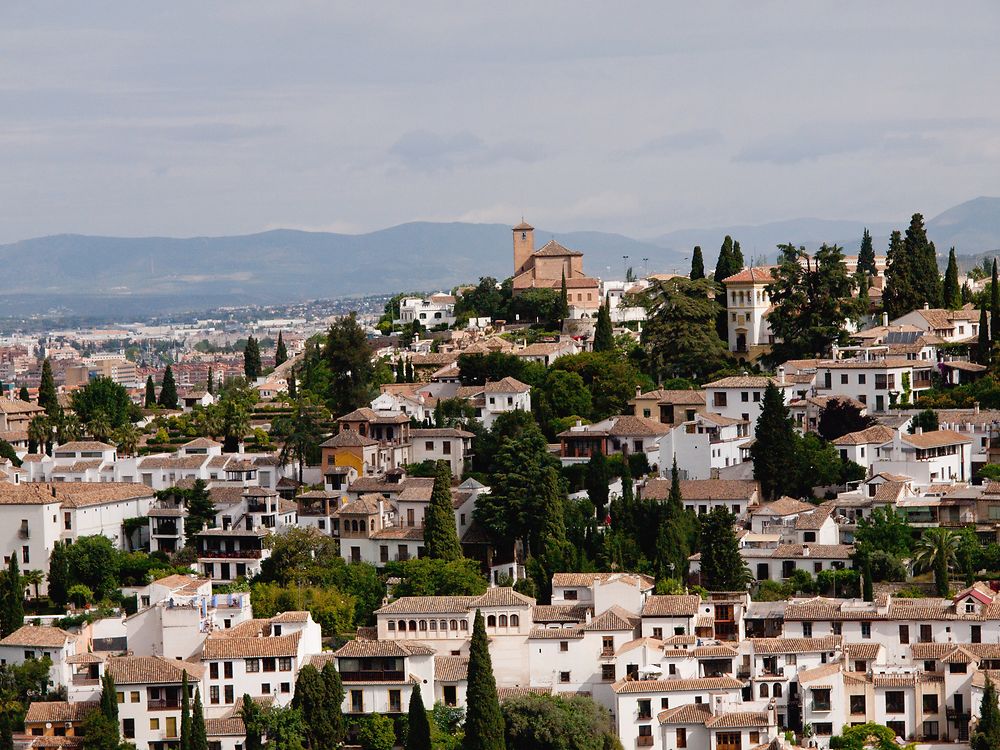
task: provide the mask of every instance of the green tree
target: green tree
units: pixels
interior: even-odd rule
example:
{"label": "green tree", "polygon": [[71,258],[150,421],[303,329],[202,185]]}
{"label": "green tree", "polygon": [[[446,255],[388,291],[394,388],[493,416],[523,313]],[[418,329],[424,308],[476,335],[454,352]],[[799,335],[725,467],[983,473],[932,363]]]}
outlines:
{"label": "green tree", "polygon": [[275,705],[267,709],[262,713],[264,728],[267,738],[267,750],[302,750],[305,731],[301,714],[294,708]]}
{"label": "green tree", "polygon": [[[713,276],[716,298],[725,299],[725,289],[724,280],[742,270],[742,260],[738,261],[734,253],[733,242],[730,236],[726,235],[722,244]],[[716,305],[716,327],[718,338],[723,341],[728,341],[728,320],[725,305]]]}
{"label": "green tree", "polygon": [[190,750],[208,750],[209,746],[202,702],[200,695],[200,689],[196,688],[195,693],[191,720],[190,743],[189,742]]}
{"label": "green tree", "polygon": [[914,548],[913,560],[916,568],[922,570],[933,570],[934,576],[936,595],[945,598],[949,596],[949,571],[958,565],[957,557],[961,543],[961,537],[953,531],[943,528],[927,528]]}
{"label": "green tree", "polygon": [[191,717],[188,674],[185,669],[182,675],[181,698],[180,735],[179,746],[180,750],[192,750]]}
{"label": "green tree", "polygon": [[560,318],[564,319],[569,317],[569,302],[565,271],[562,272],[559,301],[559,314]]}
{"label": "green tree", "polygon": [[909,554],[912,544],[912,537],[909,526],[901,514],[891,507],[875,508],[868,518],[859,518],[855,535],[855,545],[869,554],[879,551],[897,556],[905,556]]}
{"label": "green tree", "polygon": [[328,742],[331,747],[338,747],[344,736],[345,730],[342,709],[344,697],[344,691],[340,676],[333,661],[328,661],[320,672],[324,683],[326,704],[325,719],[329,726]]}
{"label": "green tree", "polygon": [[185,532],[187,544],[193,546],[197,535],[206,528],[213,525],[216,513],[216,509],[206,482],[198,477],[190,489],[179,490],[173,487],[173,491],[181,493],[187,513],[185,520]]}
{"label": "green tree", "polygon": [[144,405],[146,409],[156,407],[156,395],[155,384],[151,375],[148,375],[145,386]]}
{"label": "green tree", "polygon": [[303,720],[306,744],[312,750],[329,750],[336,746],[335,731],[331,722],[332,716],[329,691],[321,673],[313,665],[304,665],[296,678],[294,698],[291,705],[300,712]]}
{"label": "green tree", "polygon": [[72,582],[69,565],[70,565],[67,546],[63,542],[55,541],[49,559],[48,588],[49,598],[58,605],[64,605],[68,600],[68,590]]}
{"label": "green tree", "polygon": [[658,379],[682,377],[700,380],[725,366],[730,360],[728,346],[717,331],[716,322],[720,309],[724,320],[726,310],[718,302],[720,292],[712,299],[713,283],[705,279],[693,281],[682,277],[676,277],[668,280],[655,282],[646,293],[645,302],[648,312],[648,319],[642,333],[642,342],[649,360],[651,373]]}
{"label": "green tree", "polygon": [[431,731],[426,709],[421,696],[420,685],[416,684],[412,688],[408,710],[407,735],[405,746],[405,750],[431,750]]}
{"label": "green tree", "polygon": [[43,407],[50,416],[54,414],[59,405],[57,393],[50,360],[45,358],[42,365],[41,376],[37,402],[38,406]]}
{"label": "green tree", "polygon": [[463,290],[457,297],[455,307],[456,317],[460,320],[467,320],[473,317],[486,317],[492,320],[497,319],[508,319],[508,307],[511,297],[511,279],[500,285],[494,277],[481,277],[478,283],[475,287]]}
{"label": "green tree", "polygon": [[30,569],[25,571],[22,577],[25,586],[33,587],[35,600],[40,599],[39,588],[46,578],[45,574],[42,570],[36,569]]}
{"label": "green tree", "polygon": [[963,305],[961,289],[959,285],[958,276],[958,266],[954,247],[950,247],[949,258],[943,285],[943,302],[945,307],[954,310],[960,309]]}
{"label": "green tree", "polygon": [[854,294],[855,286],[854,278],[848,273],[841,247],[824,245],[811,256],[803,249],[790,244],[778,246],[781,254],[779,266],[772,272],[774,279],[766,288],[773,306],[767,317],[772,331],[780,341],[774,348],[774,361],[823,355],[831,345],[847,343],[846,321],[858,319],[862,311]]}
{"label": "green tree", "polygon": [[914,281],[915,270],[913,260],[906,253],[901,233],[897,230],[891,233],[887,255],[887,267],[885,273],[885,286],[883,292],[883,306],[890,320],[894,319],[922,306],[923,301],[919,299],[919,294]]}
{"label": "green tree", "polygon": [[614,732],[608,712],[589,697],[577,696],[569,698],[553,695],[537,695],[532,694],[512,698],[504,702],[502,708],[505,724],[507,746],[514,748],[530,748],[537,750],[604,750],[609,739],[614,739]]}
{"label": "green tree", "polygon": [[923,432],[932,432],[939,429],[939,419],[936,411],[932,409],[924,409],[912,417],[908,432],[913,435],[918,428]]}
{"label": "green tree", "polygon": [[281,331],[279,331],[275,352],[275,367],[278,367],[286,361],[287,361],[288,357],[287,349],[283,340],[283,336]]}
{"label": "green tree", "polygon": [[30,402],[30,395],[27,386],[23,385],[20,387],[18,399],[25,402]]}
{"label": "green tree", "polygon": [[524,322],[532,322],[541,324],[549,328],[555,328],[560,322],[561,301],[560,296],[556,290],[547,288],[528,288],[512,298],[510,304],[510,314],[517,320]]}
{"label": "green tree", "polygon": [[466,558],[450,561],[425,558],[389,563],[386,567],[386,571],[390,576],[400,578],[399,583],[394,586],[394,594],[400,597],[407,596],[480,595],[487,590],[487,582],[480,571],[476,561]]}
{"label": "green tree", "polygon": [[158,404],[167,409],[176,409],[178,405],[178,397],[176,385],[171,366],[167,365],[161,386],[158,398]]}
{"label": "green tree", "polygon": [[206,389],[207,393],[214,394],[215,382],[213,369],[210,365],[207,372],[206,385]]}
{"label": "green tree", "polygon": [[877,275],[876,257],[873,245],[871,233],[865,227],[858,256],[857,273],[863,273],[870,277]]}
{"label": "green tree", "polygon": [[329,386],[325,394],[327,406],[334,415],[344,415],[355,409],[368,404],[375,390],[375,369],[371,359],[371,348],[364,331],[357,321],[356,314],[352,314],[337,320],[328,330],[323,351],[323,356],[330,379]]}
{"label": "green tree", "polygon": [[598,352],[604,352],[613,351],[615,347],[614,338],[610,313],[607,302],[606,302],[599,307],[597,315],[593,344],[593,351]]}
{"label": "green tree", "polygon": [[552,418],[574,416],[586,417],[591,414],[593,401],[590,392],[579,373],[562,370],[550,370],[546,376],[540,394],[549,411]]}
{"label": "green tree", "polygon": [[788,487],[798,482],[796,457],[797,437],[793,423],[781,392],[773,382],[769,382],[764,391],[760,413],[756,425],[755,440],[750,450],[754,468],[754,475],[761,485],[761,491],[765,498],[772,500],[781,496]]}
{"label": "green tree", "polygon": [[254,382],[262,373],[261,357],[259,343],[257,339],[250,335],[247,340],[243,354],[244,363],[243,364],[245,378],[250,383]]}
{"label": "green tree", "polygon": [[878,422],[872,417],[863,414],[860,406],[848,399],[834,398],[826,402],[820,413],[817,428],[818,433],[826,440],[832,441],[844,435],[860,431],[874,425]]}
{"label": "green tree", "polygon": [[254,583],[251,589],[251,603],[255,613],[261,617],[272,617],[289,610],[307,610],[320,626],[324,636],[331,638],[350,631],[354,628],[355,599],[334,586],[296,585],[281,586],[277,584],[261,583]]}
{"label": "green tree", "polygon": [[607,459],[599,449],[592,454],[587,464],[586,485],[588,496],[594,506],[597,518],[603,518],[609,497],[609,482],[610,478],[607,463]]}
{"label": "green tree", "polygon": [[718,506],[702,518],[700,544],[701,554],[700,569],[702,585],[710,590],[721,591],[735,591],[744,589],[748,581],[749,573],[741,556],[734,528],[735,518],[725,507]]}
{"label": "green tree", "polygon": [[22,626],[24,622],[24,584],[20,572],[16,554],[11,554],[3,582],[2,593],[2,605],[0,613],[0,637],[6,637]]}
{"label": "green tree", "polygon": [[72,393],[72,409],[83,423],[90,423],[102,415],[112,429],[116,429],[130,422],[133,415],[134,408],[126,388],[105,377],[98,377]]}
{"label": "green tree", "polygon": [[505,750],[505,726],[499,703],[485,628],[485,622],[481,611],[477,609],[474,621],[473,632],[470,645],[467,684],[467,710],[463,750]]}
{"label": "green tree", "polygon": [[990,299],[990,320],[991,342],[994,346],[1000,342],[1000,282],[998,282],[998,271],[997,258],[994,257],[992,265],[991,276]]}
{"label": "green tree", "polygon": [[932,308],[939,308],[942,304],[942,284],[934,244],[928,240],[922,214],[914,213],[905,234],[904,243],[904,252],[908,254],[914,265],[914,285],[917,291],[917,298],[920,306],[926,303]]}
{"label": "green tree", "polygon": [[976,729],[970,739],[970,750],[994,750],[1000,747],[1000,709],[996,687],[987,672],[986,681],[980,707],[980,714]]}
{"label": "green tree", "polygon": [[695,246],[693,250],[690,274],[689,277],[692,280],[696,280],[705,278],[705,268],[702,250],[700,246]]}
{"label": "green tree", "polygon": [[873,722],[844,728],[840,736],[830,737],[830,750],[912,750],[914,744],[899,745],[896,740],[897,736],[893,730],[885,726]]}
{"label": "green tree", "polygon": [[291,415],[274,420],[271,432],[282,439],[282,448],[279,454],[279,460],[284,464],[293,462],[297,465],[298,481],[302,483],[305,463],[318,464],[320,459],[319,445],[329,432],[324,425],[328,423],[331,416],[324,405],[312,397],[299,397],[294,401]]}
{"label": "green tree", "polygon": [[451,471],[447,461],[439,460],[436,464],[436,470],[431,498],[425,511],[424,528],[425,551],[428,557],[449,561],[461,559],[463,555],[457,532],[451,490]]}
{"label": "green tree", "polygon": [[393,721],[382,714],[371,714],[360,721],[358,728],[358,740],[363,750],[393,750],[396,744],[396,739]]}
{"label": "green tree", "polygon": [[976,353],[976,361],[980,364],[989,365],[991,358],[991,342],[989,320],[987,313],[986,300],[984,295],[980,304],[980,312]]}
{"label": "green tree", "polygon": [[246,734],[244,745],[244,750],[263,750],[262,734],[264,730],[262,710],[247,693],[243,695],[239,711],[239,716],[243,720]]}

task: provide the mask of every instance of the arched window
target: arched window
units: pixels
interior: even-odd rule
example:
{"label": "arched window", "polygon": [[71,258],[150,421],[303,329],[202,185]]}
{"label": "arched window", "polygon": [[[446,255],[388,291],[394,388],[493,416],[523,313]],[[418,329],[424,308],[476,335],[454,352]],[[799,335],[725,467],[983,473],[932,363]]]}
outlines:
{"label": "arched window", "polygon": [[358,525],[357,520],[352,520],[351,523],[351,531],[356,532],[358,531]]}
{"label": "arched window", "polygon": [[773,687],[772,693],[773,697],[778,698],[782,697],[782,687],[781,683],[775,683]]}
{"label": "arched window", "polygon": [[469,627],[468,622],[467,620],[462,620],[459,624],[460,626],[460,630],[464,631],[468,631]]}
{"label": "arched window", "polygon": [[487,627],[496,627],[496,616],[494,615],[489,615],[487,619]]}
{"label": "arched window", "polygon": [[450,623],[450,629],[454,631],[459,629],[458,628],[458,624],[457,620],[451,620]]}
{"label": "arched window", "polygon": [[402,620],[398,621],[398,631],[406,631],[406,622],[405,620]]}
{"label": "arched window", "polygon": [[375,526],[374,519],[371,519],[370,522],[370,530],[373,531],[375,530]]}
{"label": "arched window", "polygon": [[508,621],[508,619],[506,615],[501,614],[499,617],[499,623],[498,623],[500,627],[507,627]]}
{"label": "arched window", "polygon": [[439,630],[444,631],[446,631],[448,627],[448,622],[445,620],[440,620],[439,625]]}
{"label": "arched window", "polygon": [[427,622],[426,620],[423,620],[419,621],[419,630],[422,631],[426,631],[427,629]]}
{"label": "arched window", "polygon": [[409,622],[409,628],[407,628],[411,631],[416,631],[417,629],[417,625],[416,621],[412,620],[410,621]]}
{"label": "arched window", "polygon": [[763,683],[760,685],[760,689],[759,693],[761,698],[769,698],[769,689],[767,683]]}
{"label": "arched window", "polygon": [[519,616],[513,613],[510,617],[510,627],[519,627]]}

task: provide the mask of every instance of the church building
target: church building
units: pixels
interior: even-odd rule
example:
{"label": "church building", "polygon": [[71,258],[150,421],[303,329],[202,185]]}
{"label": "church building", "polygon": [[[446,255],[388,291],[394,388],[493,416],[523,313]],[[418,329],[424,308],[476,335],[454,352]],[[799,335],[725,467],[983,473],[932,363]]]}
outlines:
{"label": "church building", "polygon": [[565,248],[553,239],[536,251],[534,247],[533,227],[523,221],[513,228],[514,269],[513,294],[517,295],[529,289],[544,288],[560,291],[563,279],[565,277],[569,308],[578,310],[577,314],[594,314],[601,303],[600,284],[598,279],[585,275],[583,271],[583,253]]}

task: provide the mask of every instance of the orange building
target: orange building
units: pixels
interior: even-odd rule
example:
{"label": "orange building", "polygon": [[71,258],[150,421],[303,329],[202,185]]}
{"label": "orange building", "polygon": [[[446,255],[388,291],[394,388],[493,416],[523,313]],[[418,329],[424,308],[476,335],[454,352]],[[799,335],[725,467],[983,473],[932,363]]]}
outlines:
{"label": "orange building", "polygon": [[602,301],[599,281],[583,273],[583,253],[565,248],[553,239],[538,250],[534,249],[533,227],[523,222],[513,228],[514,271],[513,291],[515,295],[534,288],[544,288],[559,291],[565,277],[569,306],[589,312],[597,310]]}

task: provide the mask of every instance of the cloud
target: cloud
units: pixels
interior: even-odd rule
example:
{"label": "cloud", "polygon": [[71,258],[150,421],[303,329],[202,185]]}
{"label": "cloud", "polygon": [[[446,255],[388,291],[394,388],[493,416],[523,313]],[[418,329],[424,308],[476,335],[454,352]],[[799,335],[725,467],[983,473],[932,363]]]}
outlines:
{"label": "cloud", "polygon": [[718,130],[711,128],[703,128],[675,132],[664,135],[649,141],[628,153],[632,156],[641,156],[655,154],[666,154],[719,145],[724,142],[724,137]]}
{"label": "cloud", "polygon": [[535,162],[543,158],[545,153],[541,145],[531,141],[509,140],[490,145],[478,136],[468,131],[445,134],[422,130],[413,130],[405,133],[389,148],[388,153],[399,164],[414,171],[435,172],[468,165],[484,165],[502,161]]}

